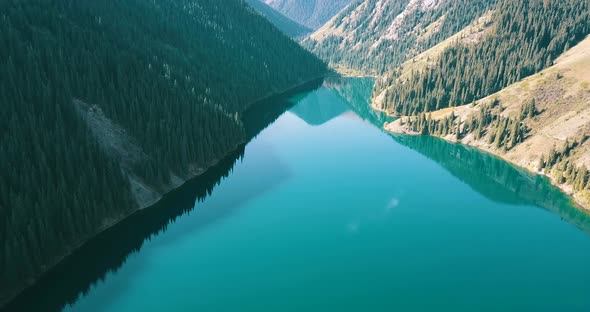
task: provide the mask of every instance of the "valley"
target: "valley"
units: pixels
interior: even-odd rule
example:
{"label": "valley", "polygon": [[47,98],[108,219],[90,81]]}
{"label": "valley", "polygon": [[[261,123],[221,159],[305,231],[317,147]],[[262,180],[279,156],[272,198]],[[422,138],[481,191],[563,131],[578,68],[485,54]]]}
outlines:
{"label": "valley", "polygon": [[[372,79],[328,78],[324,83],[258,105],[243,118],[250,138],[247,144],[198,177],[164,197],[157,205],[139,212],[89,242],[6,307],[6,311],[88,311],[185,310],[228,311],[261,309],[295,311],[357,311],[369,306],[376,310],[416,310],[471,311],[485,305],[485,310],[520,311],[524,309],[549,309],[582,310],[589,306],[588,289],[590,250],[590,217],[570,204],[570,200],[545,178],[531,174],[489,154],[464,146],[425,136],[390,135],[380,127],[387,117],[369,108]],[[424,292],[433,294],[423,301]]]}
{"label": "valley", "polygon": [[[358,76],[369,75],[377,77],[372,97],[372,108],[400,118],[384,126],[390,132],[418,135],[432,135],[454,142],[470,145],[494,154],[531,171],[550,177],[554,184],[573,197],[582,208],[590,208],[587,139],[590,135],[588,110],[590,106],[587,71],[588,63],[589,1],[556,1],[525,3],[510,1],[362,1],[347,8],[302,43],[344,75]],[[527,18],[522,18],[525,11],[530,13]],[[566,29],[561,25],[576,25]],[[514,45],[520,41],[527,45]]]}
{"label": "valley", "polygon": [[361,310],[442,311],[588,311],[590,210],[590,0],[174,0],[161,2],[137,0],[80,1],[10,0],[0,3],[0,180],[0,311],[140,311],[144,310],[211,311],[357,311]]}

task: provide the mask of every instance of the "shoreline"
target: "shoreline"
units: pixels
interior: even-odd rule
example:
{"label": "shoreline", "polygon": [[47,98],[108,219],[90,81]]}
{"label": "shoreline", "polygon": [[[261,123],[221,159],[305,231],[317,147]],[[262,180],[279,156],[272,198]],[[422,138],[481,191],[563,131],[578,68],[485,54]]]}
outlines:
{"label": "shoreline", "polygon": [[[163,197],[186,184],[189,181],[203,174],[216,165],[222,160],[233,153],[239,148],[249,142],[238,142],[235,146],[228,151],[224,156],[218,159],[213,159],[197,173],[191,174],[179,184],[168,189],[160,194],[154,202],[146,205],[142,205],[138,203],[137,208],[125,214],[110,220],[105,220],[101,226],[94,232],[81,239],[60,256],[57,256],[47,264],[42,267],[40,272],[36,276],[24,281],[20,287],[16,287],[14,291],[2,295],[6,297],[0,297],[0,310],[7,305],[27,289],[31,287],[48,272],[60,263],[72,255],[89,241],[106,231],[139,212],[155,206],[161,201]],[[269,93],[251,102],[247,108],[254,106],[259,103],[292,92],[310,83],[329,77],[338,77],[337,73],[331,76],[329,72],[324,75],[310,78],[302,82],[299,82],[283,90]]]}
{"label": "shoreline", "polygon": [[247,111],[250,107],[259,103],[270,99],[276,97],[287,94],[300,88],[306,85],[322,79],[333,77],[344,77],[335,71],[331,76],[329,71],[324,75],[313,77],[308,79],[297,83],[285,89],[273,92],[268,93],[252,101],[251,102],[246,109]]}
{"label": "shoreline", "polygon": [[[571,205],[590,216],[590,205],[587,205],[579,201],[573,193],[563,184],[557,184],[551,176],[543,172],[534,171],[527,167],[521,165],[491,150],[482,148],[469,142],[468,143],[447,139],[447,138],[434,135],[426,135],[428,136],[440,139],[453,144],[459,144],[477,149],[478,151],[490,154],[516,167],[523,169],[532,174],[546,177],[552,185],[558,189],[571,200]],[[388,126],[393,123],[385,123],[382,128],[389,133],[393,134],[415,136],[421,136],[421,134],[409,131],[401,127],[398,127],[394,130],[388,128]],[[399,118],[399,116],[393,116],[382,110],[377,109],[372,105],[370,106],[374,109],[386,113],[389,117]]]}
{"label": "shoreline", "polygon": [[[77,242],[63,254],[54,258],[49,264],[44,265],[40,273],[36,276],[25,281],[22,287],[18,287],[17,290],[10,293],[0,301],[0,309],[2,309],[26,290],[34,285],[45,275],[55,267],[66,259],[74,254],[87,243],[92,239],[100,235],[106,231],[116,226],[125,220],[142,211],[155,206],[161,201],[163,197],[186,184],[189,181],[203,174],[220,162],[223,158],[218,159],[214,159],[198,173],[190,175],[189,177],[180,184],[165,191],[160,194],[155,202],[147,205],[138,205],[137,208],[128,213],[104,222],[97,230]],[[238,144],[229,152],[224,156],[228,156],[244,144],[243,142]]]}

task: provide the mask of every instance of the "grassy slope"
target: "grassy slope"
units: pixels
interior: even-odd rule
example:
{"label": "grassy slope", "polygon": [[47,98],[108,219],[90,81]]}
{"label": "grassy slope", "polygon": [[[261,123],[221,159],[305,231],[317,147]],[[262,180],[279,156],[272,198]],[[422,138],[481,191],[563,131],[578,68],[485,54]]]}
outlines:
{"label": "grassy slope", "polygon": [[[487,103],[494,99],[499,99],[502,107],[502,115],[507,116],[518,113],[525,102],[533,96],[536,100],[537,109],[542,113],[533,118],[524,121],[531,130],[525,141],[508,151],[504,151],[493,148],[487,141],[485,136],[479,140],[475,140],[470,134],[462,139],[461,143],[474,146],[497,155],[515,164],[541,174],[537,169],[539,158],[549,153],[552,147],[559,149],[563,146],[566,139],[575,139],[583,133],[590,133],[590,36],[583,41],[563,54],[552,66],[537,74],[531,76],[504,89],[497,93],[479,101],[477,106],[468,105],[432,112],[432,118],[440,119],[454,112],[463,121],[471,114],[478,114],[480,105]],[[584,165],[590,168],[590,142],[586,141],[583,145],[576,148],[570,158],[579,166]],[[590,198],[586,192],[574,194],[570,185],[558,185],[566,192],[573,195],[577,202],[585,208],[590,209]],[[398,120],[384,127],[391,132],[408,132]],[[453,141],[452,137],[444,138]]]}

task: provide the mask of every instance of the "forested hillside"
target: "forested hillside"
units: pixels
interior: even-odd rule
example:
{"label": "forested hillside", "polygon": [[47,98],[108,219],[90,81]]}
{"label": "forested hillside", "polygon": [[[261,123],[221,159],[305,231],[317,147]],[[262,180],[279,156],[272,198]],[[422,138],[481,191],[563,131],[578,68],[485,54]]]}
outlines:
{"label": "forested hillside", "polygon": [[272,24],[284,33],[289,36],[294,38],[298,38],[306,35],[312,31],[308,28],[292,20],[274,9],[265,3],[260,0],[245,0],[249,5],[259,13],[269,20]]}
{"label": "forested hillside", "polygon": [[590,61],[590,0],[509,1],[501,0],[485,20],[490,22],[484,27],[469,27],[481,30],[475,39],[469,36],[472,32],[464,30],[450,42],[446,42],[408,61],[377,81],[374,92],[374,107],[394,115],[404,117],[386,126],[389,131],[438,136],[445,139],[475,146],[493,153],[534,172],[545,174],[557,185],[573,196],[580,205],[590,208],[589,138],[590,134],[590,79],[588,68]]}
{"label": "forested hillside", "polygon": [[493,153],[534,172],[544,174],[551,178],[554,183],[573,196],[580,205],[590,208],[590,157],[590,83],[590,36],[569,50],[555,61],[555,65],[513,84],[497,93],[468,105],[454,107],[402,118],[387,125],[386,129],[390,131],[438,136],[448,140],[468,144]]}
{"label": "forested hillside", "polygon": [[256,100],[325,74],[325,65],[300,47],[239,0],[192,0],[160,1],[127,0],[95,1],[8,0],[0,2],[0,63],[0,140],[0,304],[87,238],[155,199],[164,192],[200,172],[244,142],[246,135],[240,114]]}
{"label": "forested hillside", "polygon": [[316,30],[327,22],[334,16],[354,0],[262,0],[267,4],[271,6],[286,16],[309,28]]}
{"label": "forested hillside", "polygon": [[467,104],[496,92],[517,81],[552,65],[553,61],[566,50],[580,41],[590,32],[590,0],[581,0],[513,1],[501,0],[495,8],[491,20],[495,24],[476,42],[459,42],[445,49],[433,64],[422,71],[415,72],[406,79],[399,79],[400,71],[394,71],[376,85],[375,92],[383,97],[380,108],[394,114],[413,115],[446,107]]}
{"label": "forested hillside", "polygon": [[304,44],[310,50],[333,66],[343,71],[374,75],[381,75],[410,58],[433,46],[461,30],[492,7],[498,0],[365,0],[354,2],[311,36]]}

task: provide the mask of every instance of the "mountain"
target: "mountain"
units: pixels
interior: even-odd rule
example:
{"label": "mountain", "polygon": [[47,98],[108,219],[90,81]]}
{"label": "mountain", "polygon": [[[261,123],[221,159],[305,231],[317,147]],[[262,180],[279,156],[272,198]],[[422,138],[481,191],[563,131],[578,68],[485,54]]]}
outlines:
{"label": "mountain", "polygon": [[291,19],[314,30],[319,28],[327,22],[334,16],[354,0],[263,0],[264,2]]}
{"label": "mountain", "polygon": [[402,118],[385,126],[389,131],[437,136],[447,140],[475,146],[537,173],[547,175],[555,184],[574,197],[581,206],[590,207],[590,158],[590,121],[590,78],[587,74],[590,61],[590,38],[590,1],[561,0],[520,2],[501,0],[492,9],[475,20],[467,27],[430,49],[391,69],[377,81],[373,93],[373,107]]}
{"label": "mountain", "polygon": [[342,73],[353,75],[369,75],[377,77],[372,96],[372,106],[376,109],[402,118],[387,125],[387,131],[438,136],[448,140],[476,146],[538,173],[547,174],[560,188],[573,195],[582,206],[590,207],[589,143],[590,125],[587,121],[590,98],[586,87],[590,82],[584,72],[588,71],[587,44],[583,39],[590,33],[590,0],[556,0],[534,1],[488,0],[365,0],[352,3],[303,42],[304,46]]}
{"label": "mountain", "polygon": [[304,43],[307,48],[339,70],[358,75],[381,75],[410,58],[430,48],[461,30],[494,6],[497,0],[366,0],[353,3],[310,36]]}
{"label": "mountain", "polygon": [[299,38],[304,36],[309,33],[311,33],[311,29],[308,28],[290,19],[260,0],[246,0],[247,3],[260,14],[266,18],[276,27],[284,33],[290,37],[295,38]]}
{"label": "mountain", "polygon": [[[590,36],[558,58],[553,66],[513,84],[473,104],[460,106],[434,111],[426,117],[430,122],[424,123],[429,134],[452,141],[474,146],[492,153],[533,172],[545,174],[567,193],[572,194],[578,203],[585,207],[590,207],[590,178],[587,171],[590,166],[590,141],[587,137],[590,133],[590,76],[587,69],[590,64]],[[422,131],[416,122],[408,122],[410,117],[405,117],[386,126],[391,132],[403,132]],[[450,126],[442,126],[445,122]]]}
{"label": "mountain", "polygon": [[501,0],[495,7],[488,21],[476,32],[463,35],[447,47],[441,49],[440,54],[431,58],[432,63],[425,68],[401,79],[400,68],[391,70],[376,86],[375,91],[382,99],[380,105],[382,109],[398,114],[409,115],[442,108],[467,104],[497,92],[511,84],[551,66],[554,60],[566,50],[578,43],[590,32],[590,0],[579,1],[573,0],[531,1],[520,2]]}
{"label": "mountain", "polygon": [[4,99],[0,113],[0,236],[0,304],[12,296],[86,240],[139,209],[153,204],[165,193],[204,171],[245,142],[248,136],[241,117],[254,102],[324,75],[326,65],[306,51],[239,0],[196,0],[158,1],[128,0],[96,1],[88,0],[68,1],[24,0],[0,2],[0,39],[4,45],[0,52],[0,98]]}

